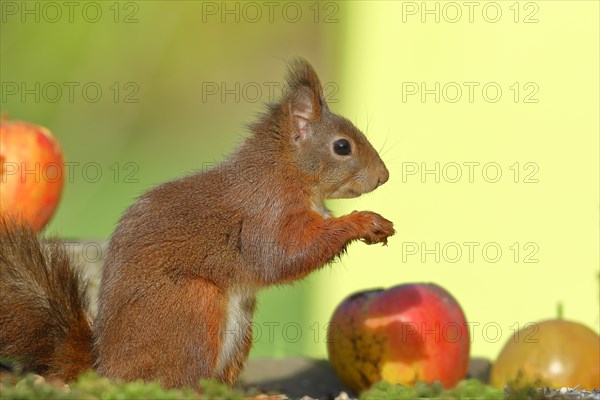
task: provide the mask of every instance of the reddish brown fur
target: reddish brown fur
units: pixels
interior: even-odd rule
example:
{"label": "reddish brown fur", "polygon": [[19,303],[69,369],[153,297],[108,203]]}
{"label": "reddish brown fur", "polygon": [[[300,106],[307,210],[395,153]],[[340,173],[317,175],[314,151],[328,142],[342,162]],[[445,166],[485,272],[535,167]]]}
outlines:
{"label": "reddish brown fur", "polygon": [[[239,375],[251,346],[252,333],[245,317],[251,318],[255,307],[255,293],[262,288],[300,279],[342,253],[350,242],[361,239],[367,243],[384,243],[394,232],[391,222],[372,212],[357,212],[337,218],[330,215],[323,203],[326,198],[354,197],[374,189],[388,179],[387,169],[364,135],[347,120],[329,111],[317,75],[307,62],[299,59],[292,62],[287,76],[289,88],[279,103],[270,105],[257,123],[250,126],[253,133],[231,157],[213,170],[192,175],[160,185],[142,196],[123,216],[111,239],[100,290],[99,313],[95,326],[95,366],[99,373],[113,378],[159,380],[166,387],[196,385],[200,378],[215,378],[231,384]],[[333,153],[333,142],[344,137],[352,146],[352,155],[344,156]]]}
{"label": "reddish brown fur", "polygon": [[92,333],[88,320],[85,287],[78,272],[72,268],[68,255],[63,245],[55,241],[43,245],[29,227],[0,215],[0,356],[19,360],[25,369],[43,374],[49,377],[56,377],[68,380],[73,379],[82,371],[92,367],[91,347]]}

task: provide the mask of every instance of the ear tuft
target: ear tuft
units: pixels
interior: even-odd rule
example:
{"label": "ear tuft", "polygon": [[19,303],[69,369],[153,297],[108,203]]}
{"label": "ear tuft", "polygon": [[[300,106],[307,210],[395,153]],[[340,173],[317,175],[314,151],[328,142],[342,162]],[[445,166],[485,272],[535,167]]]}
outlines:
{"label": "ear tuft", "polygon": [[292,94],[302,87],[309,87],[313,93],[319,101],[323,99],[323,92],[319,78],[313,67],[309,63],[308,61],[299,57],[291,60],[288,64],[288,69],[286,79],[288,87]]}
{"label": "ear tuft", "polygon": [[290,117],[293,119],[295,127],[301,135],[305,134],[306,125],[312,120],[317,120],[321,118],[322,110],[325,104],[322,87],[319,78],[312,66],[304,58],[296,58],[289,62],[286,78],[288,91],[284,97],[284,101],[288,104]]}

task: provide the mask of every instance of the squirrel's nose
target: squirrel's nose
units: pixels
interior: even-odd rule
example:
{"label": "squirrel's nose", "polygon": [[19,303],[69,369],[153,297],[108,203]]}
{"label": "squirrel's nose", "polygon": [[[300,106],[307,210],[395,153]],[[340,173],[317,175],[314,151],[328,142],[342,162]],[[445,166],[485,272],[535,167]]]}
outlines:
{"label": "squirrel's nose", "polygon": [[389,178],[389,172],[385,165],[384,166],[383,164],[382,169],[379,175],[378,182],[378,186],[380,186],[387,182]]}

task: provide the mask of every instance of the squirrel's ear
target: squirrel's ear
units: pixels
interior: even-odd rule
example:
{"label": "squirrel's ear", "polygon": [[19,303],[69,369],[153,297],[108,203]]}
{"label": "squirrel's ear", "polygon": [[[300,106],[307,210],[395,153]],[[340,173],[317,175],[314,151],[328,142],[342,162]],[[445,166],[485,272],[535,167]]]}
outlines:
{"label": "squirrel's ear", "polygon": [[288,114],[295,130],[303,136],[306,134],[307,125],[309,121],[320,119],[321,111],[319,105],[314,102],[313,93],[306,87],[301,87],[289,98],[288,107]]}
{"label": "squirrel's ear", "polygon": [[308,122],[321,119],[323,109],[327,107],[323,97],[323,91],[318,76],[310,64],[304,59],[298,58],[289,63],[287,78],[288,92],[284,99],[286,103],[288,115],[297,133],[301,136],[305,136]]}

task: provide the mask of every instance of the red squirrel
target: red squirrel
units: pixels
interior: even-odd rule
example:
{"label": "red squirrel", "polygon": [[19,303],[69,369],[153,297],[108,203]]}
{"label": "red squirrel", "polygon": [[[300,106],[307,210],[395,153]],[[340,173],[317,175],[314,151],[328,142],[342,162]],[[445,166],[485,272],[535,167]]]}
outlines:
{"label": "red squirrel", "polygon": [[196,386],[201,378],[212,378],[233,385],[245,362],[252,343],[251,323],[256,304],[256,294],[261,289],[298,280],[343,254],[348,244],[358,239],[368,244],[383,243],[394,233],[393,224],[374,212],[362,211],[334,218],[324,204],[325,199],[352,198],[373,190],[388,181],[389,171],[365,136],[348,120],[329,111],[317,73],[305,59],[295,59],[288,64],[287,88],[279,102],[270,104],[257,121],[249,126],[251,133],[231,156],[215,168],[158,185],[141,196],[123,215],[110,240],[100,285],[98,314],[93,324],[88,312],[85,286],[60,243],[42,244],[29,228],[3,217],[0,223],[0,356],[19,359],[26,368],[46,376],[72,380],[83,370],[94,369],[103,376],[127,380],[159,381],[164,387]]}

